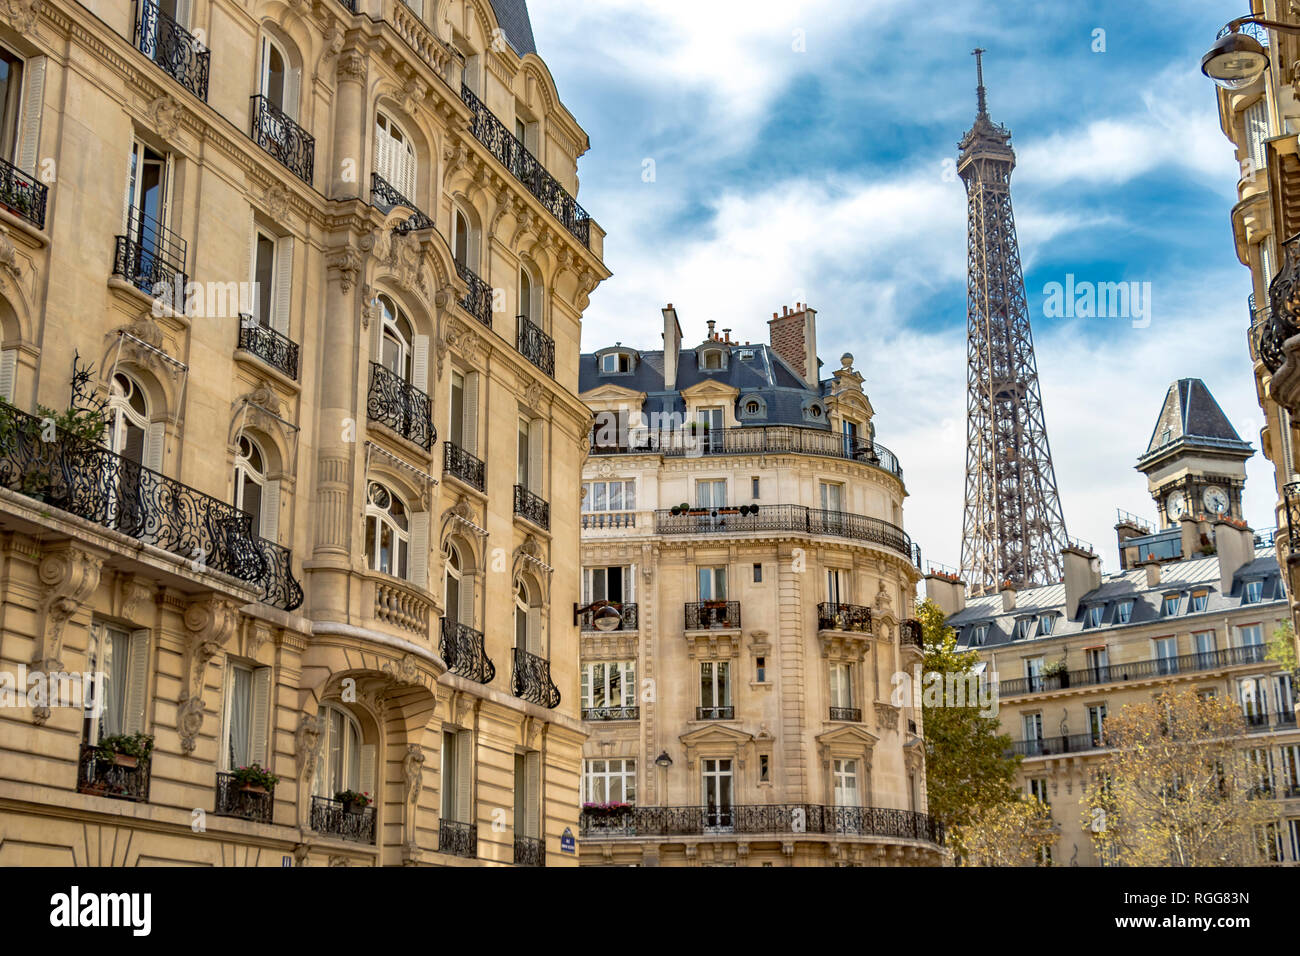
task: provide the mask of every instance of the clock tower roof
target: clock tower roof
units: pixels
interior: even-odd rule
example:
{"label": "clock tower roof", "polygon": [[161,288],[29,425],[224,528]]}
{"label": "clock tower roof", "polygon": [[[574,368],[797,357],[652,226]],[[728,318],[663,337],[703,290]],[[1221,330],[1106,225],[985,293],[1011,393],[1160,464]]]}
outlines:
{"label": "clock tower roof", "polygon": [[1195,378],[1184,378],[1170,385],[1146,451],[1137,461],[1137,470],[1147,473],[1171,458],[1191,454],[1244,461],[1254,455],[1254,448],[1247,442],[1242,440],[1203,381]]}

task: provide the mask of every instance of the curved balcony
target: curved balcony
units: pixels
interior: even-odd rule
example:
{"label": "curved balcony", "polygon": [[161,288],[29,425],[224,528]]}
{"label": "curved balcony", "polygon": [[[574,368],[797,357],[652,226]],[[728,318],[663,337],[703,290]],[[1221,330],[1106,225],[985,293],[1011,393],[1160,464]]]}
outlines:
{"label": "curved balcony", "polygon": [[233,816],[259,823],[271,823],[273,818],[274,792],[262,789],[240,787],[230,772],[218,772],[217,778],[214,813],[220,816]]}
{"label": "curved balcony", "polygon": [[0,206],[6,209],[40,229],[44,229],[48,196],[48,187],[33,176],[26,173],[5,160],[0,159]]}
{"label": "curved balcony", "polygon": [[917,559],[910,537],[899,527],[881,519],[851,513],[810,508],[799,505],[749,505],[713,508],[663,509],[655,511],[655,531],[664,535],[692,535],[745,534],[759,532],[794,532],[811,536],[826,535],[864,541],[898,552],[913,561]]}
{"label": "curved balcony", "polygon": [[396,226],[393,230],[400,234],[414,231],[436,228],[433,220],[422,211],[410,200],[401,193],[377,172],[372,172],[371,183],[371,204],[385,214],[399,207],[412,210],[412,215]]}
{"label": "curved balcony", "polygon": [[429,640],[429,624],[433,610],[430,596],[411,583],[379,572],[372,571],[367,573],[366,579],[368,588],[373,589],[372,614],[374,620],[417,636],[423,642]]}
{"label": "curved balcony", "polygon": [[364,808],[354,809],[337,800],[312,795],[310,814],[310,827],[316,832],[360,843],[371,844],[375,843],[375,808],[373,804]]}
{"label": "curved balcony", "polygon": [[616,814],[598,813],[583,809],[580,819],[580,836],[589,839],[689,836],[716,834],[819,834],[919,840],[941,846],[945,840],[944,826],[927,814],[889,808],[787,805],[736,805],[720,807],[679,806],[675,807],[628,807]]}
{"label": "curved balcony", "polygon": [[741,625],[741,614],[739,601],[706,601],[704,602],[692,602],[684,604],[685,616],[684,627],[687,632],[700,630],[721,629],[739,629]]}
{"label": "curved balcony", "polygon": [[495,666],[486,653],[483,633],[467,625],[443,618],[441,622],[441,632],[439,652],[450,671],[480,684],[489,684],[495,676]]}
{"label": "curved balcony", "polygon": [[367,399],[367,415],[369,420],[380,423],[402,437],[428,451],[436,440],[436,431],[432,423],[431,402],[427,394],[381,364],[371,361],[370,381]]}
{"label": "curved balcony", "polygon": [[825,602],[818,605],[818,630],[830,630],[865,633],[872,633],[872,611],[870,607],[848,604]]}
{"label": "curved balcony", "polygon": [[139,0],[135,29],[134,45],[169,75],[197,97],[205,101],[208,89],[210,62],[210,52],[204,49],[196,37],[188,32],[170,16],[163,12],[155,0]]}
{"label": "curved balcony", "polygon": [[512,691],[516,697],[552,710],[560,703],[561,697],[560,692],[551,680],[549,660],[518,648],[513,648],[512,653],[513,662]]}

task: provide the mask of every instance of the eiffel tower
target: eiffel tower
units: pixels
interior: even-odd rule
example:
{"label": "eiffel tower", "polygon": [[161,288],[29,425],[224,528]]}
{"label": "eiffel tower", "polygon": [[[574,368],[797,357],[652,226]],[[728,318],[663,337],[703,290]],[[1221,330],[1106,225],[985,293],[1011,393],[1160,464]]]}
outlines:
{"label": "eiffel tower", "polygon": [[967,441],[961,571],[973,594],[990,593],[1009,580],[1018,587],[1059,582],[1063,573],[1061,550],[1068,542],[1046,433],[1010,193],[1010,176],[1016,162],[1009,131],[989,118],[982,72],[982,49],[977,49],[978,112],[974,125],[959,143],[958,172],[965,184],[968,200],[968,376]]}

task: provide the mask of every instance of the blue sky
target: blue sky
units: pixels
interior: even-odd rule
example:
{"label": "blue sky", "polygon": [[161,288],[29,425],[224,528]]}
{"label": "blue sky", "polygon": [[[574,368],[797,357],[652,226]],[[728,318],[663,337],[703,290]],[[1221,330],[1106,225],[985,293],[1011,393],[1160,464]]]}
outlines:
{"label": "blue sky", "polygon": [[[1235,260],[1229,221],[1238,173],[1231,145],[1219,130],[1213,86],[1199,73],[1199,59],[1225,21],[1247,6],[1206,0],[1063,3],[952,0],[940,14],[903,0],[852,2],[529,0],[537,44],[568,106],[589,134],[593,148],[580,162],[580,201],[608,233],[604,253],[614,275],[594,293],[584,321],[584,349],[623,343],[659,349],[663,303],[674,302],[688,340],[702,339],[709,318],[741,340],[765,341],[771,313],[801,300],[818,309],[819,347],[828,372],[844,350],[853,353],[876,412],[877,437],[901,457],[909,484],[904,523],[930,560],[956,566],[960,556],[965,432],[965,193],[949,162],[975,114],[973,46],[984,47],[990,114],[1012,130],[1018,158],[1013,194],[1049,436],[1069,533],[1097,545],[1107,569],[1117,568],[1113,528],[1117,507],[1154,519],[1154,505],[1132,463],[1144,451],[1168,384],[1181,376],[1203,377],[1243,437],[1258,447],[1261,424],[1246,347],[1248,271]],[[1151,283],[1151,325],[1135,329],[1129,319],[1053,319],[1043,313],[1044,287],[1071,274],[1079,280]],[[1272,526],[1272,466],[1259,454],[1248,464],[1247,517],[1256,528]],[[1104,30],[1105,51],[1094,52],[1095,30]]]}

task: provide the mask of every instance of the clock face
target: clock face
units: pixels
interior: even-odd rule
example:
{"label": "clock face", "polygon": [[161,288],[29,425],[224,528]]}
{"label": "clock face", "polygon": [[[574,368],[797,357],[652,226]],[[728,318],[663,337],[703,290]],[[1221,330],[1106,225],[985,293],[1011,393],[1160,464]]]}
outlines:
{"label": "clock face", "polygon": [[1212,486],[1204,490],[1203,499],[1206,508],[1212,515],[1223,515],[1229,510],[1229,500],[1227,494],[1223,489]]}
{"label": "clock face", "polygon": [[1168,515],[1172,518],[1179,518],[1187,512],[1187,504],[1186,499],[1182,491],[1175,491],[1170,494],[1166,500],[1166,508]]}

